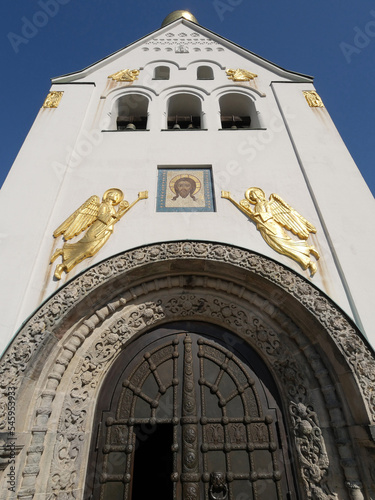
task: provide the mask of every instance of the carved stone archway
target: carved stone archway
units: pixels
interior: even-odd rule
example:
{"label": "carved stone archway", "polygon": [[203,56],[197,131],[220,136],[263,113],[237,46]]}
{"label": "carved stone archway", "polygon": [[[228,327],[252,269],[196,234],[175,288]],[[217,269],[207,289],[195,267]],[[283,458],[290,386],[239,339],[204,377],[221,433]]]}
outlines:
{"label": "carved stone archway", "polygon": [[[133,337],[146,334],[151,327],[182,319],[196,319],[223,326],[258,351],[279,384],[295,445],[295,455],[302,494],[307,498],[367,498],[371,487],[370,466],[359,465],[370,461],[366,449],[370,442],[366,427],[371,428],[375,420],[374,393],[374,358],[358,331],[338,308],[308,282],[282,266],[248,251],[230,246],[199,242],[178,242],[148,246],[113,257],[75,278],[43,305],[16,336],[0,365],[1,381],[2,432],[6,432],[7,418],[6,406],[8,386],[18,387],[17,416],[18,445],[23,448],[17,459],[18,474],[17,495],[8,492],[5,477],[1,486],[8,498],[31,498],[42,492],[48,498],[82,498],[95,400],[105,373],[120,352]],[[20,386],[21,377],[28,381]]]}

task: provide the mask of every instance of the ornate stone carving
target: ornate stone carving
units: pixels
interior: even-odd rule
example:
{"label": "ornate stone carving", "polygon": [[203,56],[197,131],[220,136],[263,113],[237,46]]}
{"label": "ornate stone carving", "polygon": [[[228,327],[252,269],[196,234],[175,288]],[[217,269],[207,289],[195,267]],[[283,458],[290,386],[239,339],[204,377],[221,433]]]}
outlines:
{"label": "ornate stone carving", "polygon": [[311,407],[301,403],[296,404],[292,402],[290,406],[290,411],[293,422],[298,454],[302,464],[303,478],[305,482],[306,491],[308,498],[323,500],[335,500],[338,496],[332,493],[328,488],[326,476],[328,472],[329,461],[321,431],[316,414]]}
{"label": "ornate stone carving", "polygon": [[189,46],[183,43],[180,43],[175,49],[175,53],[189,53]]}
{"label": "ornate stone carving", "polygon": [[168,313],[183,318],[205,316],[209,316],[214,319],[220,319],[222,323],[235,326],[238,332],[251,337],[256,343],[258,347],[270,353],[275,351],[279,345],[279,341],[276,337],[275,332],[268,328],[257,318],[253,317],[233,303],[229,303],[216,297],[210,304],[204,298],[195,296],[194,294],[184,294],[171,299],[165,304],[165,308]]}
{"label": "ornate stone carving", "polygon": [[197,33],[191,32],[175,34],[171,32],[166,33],[166,34],[148,41],[144,44],[143,50],[147,50],[151,47],[156,50],[172,51],[174,46],[175,52],[179,53],[189,52],[190,48],[194,50],[212,49],[213,48],[218,49],[223,47],[217,42]]}
{"label": "ornate stone carving", "polygon": [[61,470],[58,474],[54,475],[51,480],[52,482],[52,493],[47,500],[58,500],[62,499],[67,500],[76,500],[72,490],[74,483],[75,478],[74,474],[68,470],[67,471]]}
{"label": "ornate stone carving", "polygon": [[[5,387],[9,384],[18,385],[30,361],[43,343],[69,314],[76,307],[100,286],[129,271],[145,265],[178,259],[210,262],[222,262],[262,277],[267,281],[277,284],[279,289],[287,292],[303,305],[329,333],[357,377],[372,416],[375,422],[374,381],[374,359],[356,331],[340,311],[306,281],[280,265],[247,251],[229,246],[198,242],[175,242],[141,248],[110,259],[89,270],[58,291],[23,327],[3,358],[0,367],[0,406],[6,401]],[[90,394],[94,394],[103,371],[130,336],[147,327],[169,319],[180,319],[188,309],[182,305],[181,294],[166,302],[144,301],[136,307],[131,302],[138,296],[159,290],[163,286],[168,290],[178,288],[181,278],[177,277],[142,285],[99,310],[91,317],[85,320],[74,334],[69,338],[50,375],[41,397],[40,408],[45,410],[36,412],[35,429],[31,445],[40,451],[27,455],[26,468],[37,465],[43,450],[43,442],[55,392],[74,353],[99,324],[121,307],[126,307],[128,311],[95,341],[95,347],[77,369],[68,398],[62,412],[51,475],[50,491],[54,496],[60,494],[68,498],[72,482],[78,473],[78,457],[81,452],[84,420],[90,405]],[[267,356],[275,371],[282,376],[294,405],[302,402],[308,407],[301,371],[282,352],[277,334],[251,312],[251,308],[237,305],[220,297],[220,292],[229,290],[228,285],[221,279],[201,277],[199,283],[202,288],[211,287],[216,295],[214,301],[193,293],[184,293],[200,318],[231,327]],[[273,304],[240,286],[231,283],[230,290],[238,299],[244,297],[243,304],[253,304],[256,309],[280,322],[281,327],[304,346],[304,338],[291,322]],[[306,352],[307,359],[317,372],[317,377],[328,389],[323,393],[327,400],[335,401],[335,396],[331,389],[332,382],[321,376],[313,355]],[[342,429],[340,439],[349,440]],[[5,412],[0,425],[7,421]],[[293,386],[298,387],[294,393],[289,392]],[[27,485],[33,484],[28,474]],[[348,476],[353,479],[351,465]],[[75,434],[74,442],[68,440]]]}
{"label": "ornate stone carving", "polygon": [[301,375],[300,371],[294,360],[284,355],[283,359],[277,359],[274,366],[280,375],[282,383],[287,389],[288,394],[296,400],[301,402],[306,396],[306,388],[303,384],[303,379]]}
{"label": "ornate stone carving", "polygon": [[[121,318],[112,328],[104,331],[94,345],[94,351],[87,354],[84,360],[78,367],[75,374],[69,396],[66,400],[64,412],[65,418],[60,421],[59,430],[50,477],[52,478],[50,488],[56,492],[61,484],[60,478],[61,470],[66,478],[77,478],[77,458],[81,450],[84,439],[84,423],[86,414],[90,405],[90,400],[97,386],[99,377],[106,372],[106,368],[114,357],[121,350],[121,346],[137,331],[159,320],[164,317],[159,301],[158,303],[148,302],[143,303],[135,310],[131,310],[129,315],[125,318]],[[67,451],[74,449],[74,454]],[[76,483],[74,479],[71,488]]]}

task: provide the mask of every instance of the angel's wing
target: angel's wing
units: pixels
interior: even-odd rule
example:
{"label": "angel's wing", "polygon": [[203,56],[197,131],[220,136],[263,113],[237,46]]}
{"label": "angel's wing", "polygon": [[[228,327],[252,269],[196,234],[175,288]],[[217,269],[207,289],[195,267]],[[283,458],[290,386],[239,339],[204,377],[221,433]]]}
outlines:
{"label": "angel's wing", "polygon": [[243,77],[244,77],[251,80],[258,76],[258,75],[251,72],[247,70],[240,70],[242,73]]}
{"label": "angel's wing", "polygon": [[308,221],[290,206],[280,197],[276,194],[271,194],[270,199],[272,214],[275,220],[281,225],[295,234],[302,239],[307,239],[310,233],[316,233],[316,228]]}
{"label": "angel's wing", "polygon": [[97,195],[92,196],[83,204],[54,231],[53,235],[56,237],[63,234],[66,241],[72,238],[89,227],[97,218],[100,204],[100,199]]}
{"label": "angel's wing", "polygon": [[243,69],[238,68],[234,70],[230,69],[226,70],[226,71],[228,78],[233,80],[234,81],[248,81],[253,79],[259,75],[255,74]]}
{"label": "angel's wing", "polygon": [[117,72],[113,74],[108,76],[108,78],[111,78],[116,81],[133,81],[138,79],[137,77],[139,74],[139,70],[135,70],[125,69]]}

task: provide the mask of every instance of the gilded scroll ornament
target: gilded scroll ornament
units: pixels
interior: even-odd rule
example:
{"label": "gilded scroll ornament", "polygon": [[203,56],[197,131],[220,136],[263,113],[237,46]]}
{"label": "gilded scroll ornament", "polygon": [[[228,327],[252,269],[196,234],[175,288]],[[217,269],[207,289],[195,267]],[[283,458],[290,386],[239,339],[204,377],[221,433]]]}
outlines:
{"label": "gilded scroll ornament", "polygon": [[[137,199],[130,206],[127,201],[123,200],[123,193],[120,189],[112,188],[104,192],[102,203],[97,195],[92,196],[54,231],[53,236],[57,237],[63,234],[65,241],[62,248],[56,250],[51,259],[51,264],[55,261],[57,257],[62,256],[62,263],[56,266],[54,275],[59,281],[63,272],[69,273],[76,265],[85,259],[94,255],[102,248],[112,234],[115,225],[122,217],[131,208],[140,200],[148,198],[148,191],[139,192]],[[89,228],[83,238],[74,243],[68,243],[66,242],[86,229]],[[113,207],[118,205],[117,212]]]}
{"label": "gilded scroll ornament", "polygon": [[62,98],[64,92],[62,91],[53,91],[48,94],[43,104],[43,108],[57,108]]}
{"label": "gilded scroll ornament", "polygon": [[324,107],[323,101],[322,100],[316,91],[303,91],[303,93],[307,102],[310,107]]}
{"label": "gilded scroll ornament", "polygon": [[112,80],[119,82],[132,82],[138,79],[138,77],[140,73],[140,71],[136,69],[131,70],[127,69],[125,69],[108,76],[108,78],[112,78]]}
{"label": "gilded scroll ornament", "polygon": [[[250,187],[245,194],[246,199],[242,200],[238,203],[233,199],[228,191],[222,191],[222,198],[228,199],[240,210],[256,223],[257,228],[268,245],[276,251],[293,259],[299,263],[305,269],[310,269],[311,277],[317,272],[317,264],[310,259],[310,252],[318,260],[320,256],[316,249],[305,241],[308,237],[310,233],[316,233],[316,228],[283,200],[278,194],[271,194],[268,202],[263,190],[256,187]],[[292,240],[284,228],[292,232],[304,241]],[[251,205],[255,205],[253,211]]]}
{"label": "gilded scroll ornament", "polygon": [[242,69],[238,68],[236,69],[227,69],[226,72],[228,79],[230,79],[237,82],[241,82],[253,80],[253,79],[259,75],[252,73],[249,71]]}

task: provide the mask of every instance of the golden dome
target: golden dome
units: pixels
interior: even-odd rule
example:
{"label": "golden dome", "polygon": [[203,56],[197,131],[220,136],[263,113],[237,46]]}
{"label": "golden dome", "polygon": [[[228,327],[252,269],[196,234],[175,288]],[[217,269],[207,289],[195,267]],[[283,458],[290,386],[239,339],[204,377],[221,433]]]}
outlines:
{"label": "golden dome", "polygon": [[183,18],[195,23],[198,24],[198,22],[194,15],[192,15],[189,11],[183,10],[176,10],[169,14],[163,21],[161,27],[163,27],[169,24],[178,19]]}

